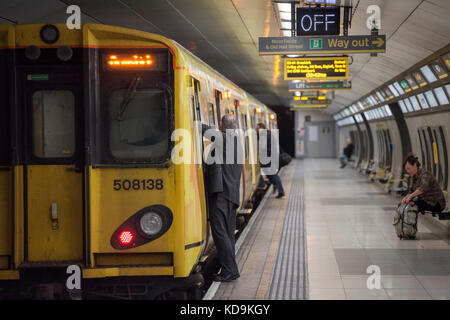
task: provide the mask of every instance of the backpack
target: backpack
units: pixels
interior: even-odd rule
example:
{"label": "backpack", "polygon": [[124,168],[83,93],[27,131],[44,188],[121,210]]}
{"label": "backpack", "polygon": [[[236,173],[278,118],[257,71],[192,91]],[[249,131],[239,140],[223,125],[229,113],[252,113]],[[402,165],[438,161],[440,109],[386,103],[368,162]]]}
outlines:
{"label": "backpack", "polygon": [[415,239],[417,231],[418,212],[418,208],[416,205],[404,204],[400,204],[396,210],[394,214],[394,221],[393,225],[394,225],[397,236],[401,239]]}
{"label": "backpack", "polygon": [[288,153],[284,152],[282,152],[281,154],[280,152],[279,165],[280,169],[281,167],[285,166],[291,162],[292,158]]}

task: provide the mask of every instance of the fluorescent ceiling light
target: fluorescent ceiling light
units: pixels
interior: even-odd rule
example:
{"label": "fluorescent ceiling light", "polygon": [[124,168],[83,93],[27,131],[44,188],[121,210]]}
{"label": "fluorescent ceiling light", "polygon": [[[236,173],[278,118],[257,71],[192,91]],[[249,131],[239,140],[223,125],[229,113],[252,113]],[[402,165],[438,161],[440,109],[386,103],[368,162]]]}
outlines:
{"label": "fluorescent ceiling light", "polygon": [[283,30],[283,35],[286,37],[290,37],[291,35],[291,30]]}
{"label": "fluorescent ceiling light", "polygon": [[280,12],[280,18],[283,20],[291,20],[291,13],[289,12]]}
{"label": "fluorescent ceiling light", "polygon": [[289,3],[277,3],[279,11],[282,12],[291,12],[291,4]]}
{"label": "fluorescent ceiling light", "polygon": [[281,23],[282,28],[285,29],[291,29],[291,24],[292,26],[291,22],[283,21]]}
{"label": "fluorescent ceiling light", "polygon": [[300,57],[300,55],[285,55],[290,58],[295,58]]}

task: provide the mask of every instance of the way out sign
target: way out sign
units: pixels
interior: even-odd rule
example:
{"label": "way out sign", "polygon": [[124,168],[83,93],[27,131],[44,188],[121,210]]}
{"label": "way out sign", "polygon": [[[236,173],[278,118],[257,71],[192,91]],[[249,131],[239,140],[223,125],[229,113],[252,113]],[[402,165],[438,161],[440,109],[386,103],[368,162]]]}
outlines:
{"label": "way out sign", "polygon": [[315,54],[330,53],[335,54],[358,53],[382,53],[386,51],[386,39],[385,35],[359,35],[355,36],[328,36],[312,37],[308,36],[302,37],[273,37],[259,38],[259,55],[288,54]]}

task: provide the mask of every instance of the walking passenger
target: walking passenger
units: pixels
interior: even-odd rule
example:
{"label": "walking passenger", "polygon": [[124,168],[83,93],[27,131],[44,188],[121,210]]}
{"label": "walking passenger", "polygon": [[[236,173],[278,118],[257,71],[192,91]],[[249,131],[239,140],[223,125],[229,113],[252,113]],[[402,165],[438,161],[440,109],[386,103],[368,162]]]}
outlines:
{"label": "walking passenger", "polygon": [[[273,173],[274,172],[268,172],[266,168],[271,167],[271,161],[266,164],[260,163],[261,171],[266,175],[270,182],[274,187],[274,192],[278,190],[278,194],[276,198],[281,198],[285,196],[285,192],[280,178],[277,172]],[[266,154],[269,158],[272,157],[271,150],[271,139],[272,139],[270,130],[267,130],[267,142],[264,144],[263,142],[263,150],[260,150],[261,154]],[[258,123],[256,128],[258,135],[258,139],[262,130],[266,130],[266,127],[264,123]],[[279,158],[279,154],[278,149],[275,156]],[[262,175],[261,177],[260,179],[262,179]]]}

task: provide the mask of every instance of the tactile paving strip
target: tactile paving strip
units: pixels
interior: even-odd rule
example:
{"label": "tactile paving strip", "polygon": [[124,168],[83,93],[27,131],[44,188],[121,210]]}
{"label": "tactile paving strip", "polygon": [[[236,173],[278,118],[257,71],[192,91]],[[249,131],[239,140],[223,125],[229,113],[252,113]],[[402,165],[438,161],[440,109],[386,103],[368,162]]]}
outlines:
{"label": "tactile paving strip", "polygon": [[298,160],[287,205],[286,213],[284,219],[283,228],[280,236],[280,240],[276,262],[273,272],[270,287],[266,298],[273,300],[302,300],[307,299],[308,295],[307,288],[307,267],[306,244],[306,236],[304,218],[304,177],[303,162]]}

